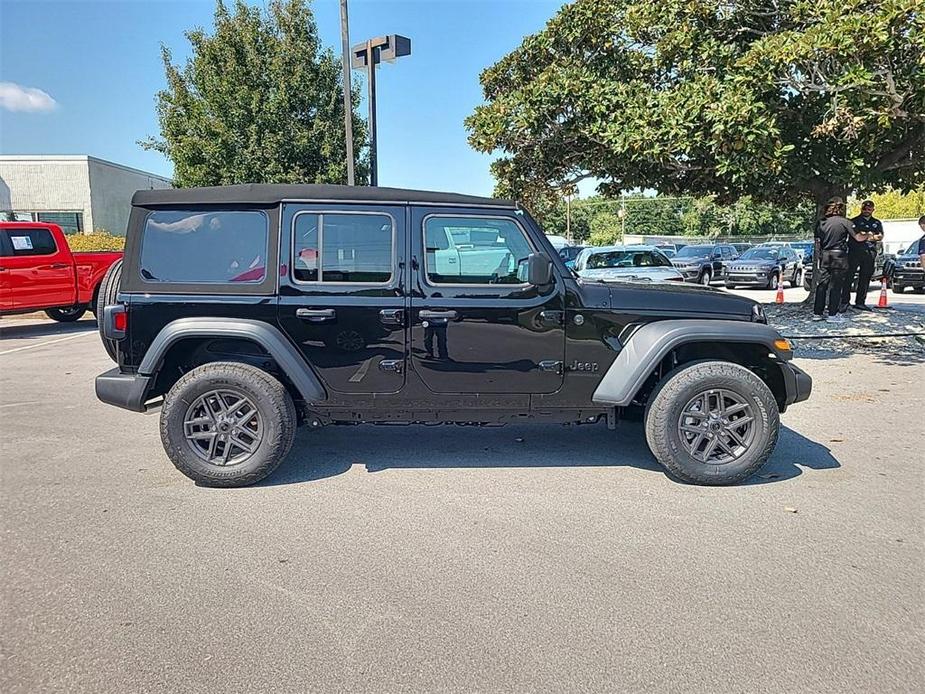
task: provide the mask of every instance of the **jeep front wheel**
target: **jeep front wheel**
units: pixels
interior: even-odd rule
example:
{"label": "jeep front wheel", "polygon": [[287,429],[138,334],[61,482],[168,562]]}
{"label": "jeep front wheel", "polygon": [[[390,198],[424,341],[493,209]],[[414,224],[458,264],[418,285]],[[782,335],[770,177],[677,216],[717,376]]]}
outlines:
{"label": "jeep front wheel", "polygon": [[753,475],[769,458],[777,442],[780,424],[777,403],[768,386],[750,370],[734,363],[718,361],[704,361],[680,366],[670,373],[658,384],[650,397],[645,416],[646,437],[651,450],[660,463],[674,476],[685,482],[707,485],[726,485],[738,483]]}
{"label": "jeep front wheel", "polygon": [[290,395],[277,379],[254,366],[228,362],[214,362],[193,369],[178,380],[165,397],[160,420],[161,439],[166,452],[178,470],[197,483],[207,486],[232,487],[249,485],[260,481],[276,469],[291,448],[296,430],[296,411]]}

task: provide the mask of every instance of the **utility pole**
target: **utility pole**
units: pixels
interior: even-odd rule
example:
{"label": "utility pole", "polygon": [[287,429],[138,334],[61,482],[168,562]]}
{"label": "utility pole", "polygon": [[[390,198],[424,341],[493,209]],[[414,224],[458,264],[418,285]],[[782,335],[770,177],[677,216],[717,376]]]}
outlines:
{"label": "utility pole", "polygon": [[574,244],[571,233],[571,197],[568,193],[566,196],[566,206],[567,210],[566,221],[566,237],[570,244]]}
{"label": "utility pole", "polygon": [[340,0],[341,35],[342,43],[342,58],[345,122],[346,157],[347,175],[347,184],[351,186],[355,185],[354,154],[352,118],[352,101],[350,55],[349,30],[347,0]]}

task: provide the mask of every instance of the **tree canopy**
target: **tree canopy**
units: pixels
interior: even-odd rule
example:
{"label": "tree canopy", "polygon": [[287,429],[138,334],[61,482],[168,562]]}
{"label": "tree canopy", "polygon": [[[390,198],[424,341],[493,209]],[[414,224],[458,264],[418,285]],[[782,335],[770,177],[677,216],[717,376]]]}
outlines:
{"label": "tree canopy", "polygon": [[852,190],[911,189],[925,182],[925,7],[921,0],[749,0],[738,2],[712,0],[579,0],[562,8],[541,32],[525,38],[522,45],[480,75],[485,101],[466,121],[471,145],[482,152],[503,154],[492,166],[501,193],[532,201],[589,177],[601,180],[600,191],[609,194],[636,189],[655,189],[665,194],[715,195],[724,203],[748,194],[759,200],[793,202],[801,197],[817,202]]}
{"label": "tree canopy", "polygon": [[[174,164],[174,182],[180,186],[218,185],[247,182],[280,183],[346,183],[346,157],[342,76],[339,58],[322,46],[308,0],[271,0],[263,10],[236,0],[232,12],[219,0],[214,13],[214,32],[210,35],[199,27],[186,33],[192,52],[183,68],[173,64],[169,48],[161,47],[168,86],[156,96],[161,138],[148,138],[141,146],[164,153]],[[366,122],[354,111],[353,120],[358,183],[369,175],[364,150],[367,137]],[[353,103],[360,102],[357,89]]]}

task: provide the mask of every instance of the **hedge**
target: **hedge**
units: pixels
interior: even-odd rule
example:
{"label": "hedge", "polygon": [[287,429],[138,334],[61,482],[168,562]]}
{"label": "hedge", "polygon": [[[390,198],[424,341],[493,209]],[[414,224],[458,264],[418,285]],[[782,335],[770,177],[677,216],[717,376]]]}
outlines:
{"label": "hedge", "polygon": [[104,232],[98,231],[91,234],[72,234],[67,236],[68,243],[72,251],[77,252],[107,251],[118,250],[123,250],[125,241],[124,236],[117,236]]}

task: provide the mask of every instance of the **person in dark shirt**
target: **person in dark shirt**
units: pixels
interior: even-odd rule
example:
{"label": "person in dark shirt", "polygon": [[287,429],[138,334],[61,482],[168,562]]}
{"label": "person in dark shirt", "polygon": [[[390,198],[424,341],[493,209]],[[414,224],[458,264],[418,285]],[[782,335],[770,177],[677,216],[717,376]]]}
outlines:
{"label": "person in dark shirt", "polygon": [[873,217],[874,203],[866,199],[861,206],[861,214],[851,220],[855,228],[855,233],[848,236],[848,270],[843,284],[840,311],[844,312],[850,306],[850,290],[856,274],[858,279],[854,308],[864,311],[872,311],[866,304],[866,299],[871,279],[872,279],[879,242],[883,240],[883,226],[880,220]]}
{"label": "person in dark shirt", "polygon": [[[827,202],[823,218],[816,224],[815,237],[819,254],[819,269],[816,290],[814,298],[814,321],[824,320],[835,323],[844,323],[844,317],[838,314],[842,292],[842,283],[848,268],[847,245],[849,236],[855,233],[853,223],[844,217],[845,207],[844,201],[839,197],[833,197]],[[828,317],[823,315],[828,305]]]}

